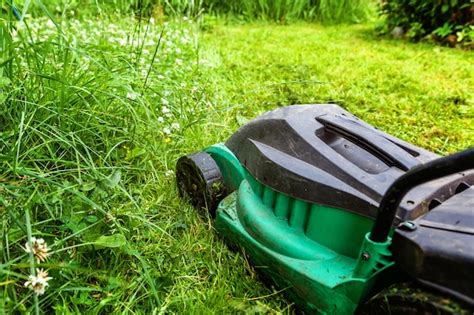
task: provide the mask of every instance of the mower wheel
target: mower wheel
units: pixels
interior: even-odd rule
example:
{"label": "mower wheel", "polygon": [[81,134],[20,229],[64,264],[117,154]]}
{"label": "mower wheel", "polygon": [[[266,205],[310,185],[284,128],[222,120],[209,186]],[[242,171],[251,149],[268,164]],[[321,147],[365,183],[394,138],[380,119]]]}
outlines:
{"label": "mower wheel", "polygon": [[440,293],[421,286],[416,283],[403,283],[395,284],[379,293],[359,308],[357,312],[358,315],[379,314],[405,315],[432,314],[448,315],[461,314],[473,314],[474,309],[462,302],[453,299]]}
{"label": "mower wheel", "polygon": [[179,159],[176,166],[176,178],[179,191],[181,197],[188,198],[191,204],[197,209],[206,208],[214,218],[215,212],[219,203],[226,195],[226,189],[224,180],[218,166],[215,161],[208,153],[202,152],[196,153],[184,156]]}

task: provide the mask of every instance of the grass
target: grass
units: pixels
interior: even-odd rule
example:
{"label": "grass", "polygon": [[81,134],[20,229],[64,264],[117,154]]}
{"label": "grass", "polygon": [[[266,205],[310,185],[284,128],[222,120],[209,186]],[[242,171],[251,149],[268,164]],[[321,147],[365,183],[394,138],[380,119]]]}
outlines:
{"label": "grass", "polygon": [[473,145],[474,128],[472,123],[474,103],[471,87],[474,82],[472,53],[424,44],[416,44],[376,37],[370,25],[324,27],[316,25],[300,24],[289,26],[273,26],[255,24],[236,27],[219,26],[203,37],[209,48],[203,54],[219,69],[225,69],[220,75],[219,87],[227,86],[229,90],[220,102],[228,102],[228,106],[235,109],[234,115],[241,115],[247,118],[255,117],[255,108],[260,108],[260,112],[288,104],[336,102],[376,126],[398,137],[441,154],[453,152]]}
{"label": "grass", "polygon": [[[471,53],[423,44],[414,44],[373,37],[371,25],[326,27],[304,23],[285,26],[263,23],[234,25],[205,20],[207,32],[199,33],[196,24],[182,19],[163,25],[122,15],[76,18],[77,12],[67,11],[55,24],[45,18],[26,18],[27,25],[14,24],[16,31],[5,32],[2,40],[7,51],[1,56],[0,137],[0,213],[2,217],[0,255],[0,309],[6,312],[85,313],[149,313],[292,312],[293,308],[281,295],[262,285],[242,254],[231,252],[213,231],[211,222],[178,198],[172,171],[179,156],[225,140],[241,125],[264,111],[294,103],[336,102],[383,130],[440,154],[446,154],[474,145],[474,102],[472,94],[474,66]],[[38,297],[22,285],[35,267],[46,268],[52,278],[45,294]],[[51,248],[50,258],[39,265],[21,248],[32,236],[44,238]]]}
{"label": "grass", "polygon": [[[212,0],[103,0],[87,0],[49,0],[44,3],[51,10],[58,8],[61,13],[67,13],[73,10],[84,15],[92,15],[113,11],[128,14],[132,12],[140,16],[153,16],[159,20],[167,16],[185,16],[197,18],[205,15],[230,17],[232,19],[249,21],[256,20],[269,20],[280,23],[293,22],[299,20],[307,20],[323,22],[329,24],[342,23],[352,23],[366,20],[373,12],[378,3],[374,0],[237,0],[232,1]],[[24,0],[16,0],[17,5],[29,3],[34,6],[35,2]],[[87,6],[87,10],[82,9]]]}

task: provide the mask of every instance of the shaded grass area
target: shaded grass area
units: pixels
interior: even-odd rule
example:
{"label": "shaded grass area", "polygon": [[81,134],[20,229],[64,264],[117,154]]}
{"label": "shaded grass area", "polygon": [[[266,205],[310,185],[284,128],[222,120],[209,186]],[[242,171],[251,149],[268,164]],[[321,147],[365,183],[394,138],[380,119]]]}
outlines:
{"label": "shaded grass area", "polygon": [[[103,18],[62,27],[65,37],[51,25],[52,32],[36,37],[27,34],[16,42],[15,62],[2,70],[2,85],[0,191],[2,226],[0,273],[0,307],[9,311],[34,311],[36,307],[45,312],[107,313],[114,312],[135,313],[292,312],[291,304],[261,283],[243,255],[230,251],[214,232],[210,220],[179,199],[171,172],[179,156],[227,139],[238,127],[264,111],[291,104],[336,102],[370,123],[398,137],[442,154],[453,152],[474,145],[473,57],[471,53],[422,44],[414,44],[373,38],[369,25],[326,27],[309,24],[281,26],[269,24],[217,25],[196,37],[196,25],[181,21],[166,26],[160,45],[161,25],[147,26],[127,17]],[[49,269],[53,281],[36,303],[31,292],[23,285],[33,265]],[[53,252],[46,263],[36,264],[21,250],[29,234],[46,239]],[[38,21],[37,29],[48,22]]]}

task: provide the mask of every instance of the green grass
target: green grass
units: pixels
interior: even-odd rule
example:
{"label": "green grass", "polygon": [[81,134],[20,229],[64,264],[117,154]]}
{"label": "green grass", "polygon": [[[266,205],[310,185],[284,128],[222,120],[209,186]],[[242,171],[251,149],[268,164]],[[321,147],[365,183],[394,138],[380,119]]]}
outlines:
{"label": "green grass", "polygon": [[[282,296],[261,283],[243,256],[229,250],[213,230],[211,222],[178,198],[172,171],[179,156],[225,140],[242,124],[266,110],[295,103],[337,102],[370,123],[396,136],[441,154],[446,154],[474,145],[474,102],[472,94],[474,66],[472,53],[424,44],[413,44],[373,37],[370,25],[325,27],[311,24],[280,26],[266,23],[241,25],[206,24],[208,31],[199,34],[195,24],[181,20],[158,26],[127,16],[105,15],[75,19],[76,12],[67,12],[55,26],[45,18],[26,19],[27,26],[17,25],[14,38],[2,37],[5,50],[0,61],[0,213],[2,217],[0,255],[0,308],[7,312],[105,313],[116,312],[130,313],[291,312],[293,308]],[[45,294],[36,299],[33,293],[23,285],[35,265],[47,269],[53,278]],[[47,262],[38,265],[22,248],[31,236],[44,238],[53,251]]]}
{"label": "green grass", "polygon": [[236,27],[219,26],[204,37],[207,48],[202,54],[219,70],[219,87],[227,91],[219,102],[226,102],[234,111],[233,115],[241,115],[247,118],[254,117],[256,108],[262,111],[289,104],[336,102],[376,126],[398,137],[441,154],[453,152],[473,145],[474,128],[473,124],[474,104],[472,89],[474,82],[473,53],[425,44],[416,44],[376,37],[370,25],[324,27],[316,25],[300,24],[289,26],[274,26],[255,24]]}
{"label": "green grass", "polygon": [[[57,11],[62,14],[69,14],[71,10],[79,12],[83,15],[95,15],[99,13],[111,12],[128,13],[132,12],[138,16],[153,16],[158,19],[168,16],[186,16],[195,18],[210,14],[229,17],[232,19],[249,21],[256,20],[268,20],[282,23],[293,22],[299,20],[317,21],[329,24],[342,23],[351,23],[363,21],[373,14],[378,3],[376,0],[237,0],[231,1],[211,0],[95,0],[46,0],[44,4],[51,11]],[[28,3],[33,7],[37,6],[38,1],[17,0],[15,2],[19,8]]]}

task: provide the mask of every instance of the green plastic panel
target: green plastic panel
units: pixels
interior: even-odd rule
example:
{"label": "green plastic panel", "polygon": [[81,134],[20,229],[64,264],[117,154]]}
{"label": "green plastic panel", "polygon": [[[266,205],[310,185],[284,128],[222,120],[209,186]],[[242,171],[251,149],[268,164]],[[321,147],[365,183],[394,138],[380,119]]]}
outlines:
{"label": "green plastic panel", "polygon": [[373,244],[367,236],[373,223],[371,219],[348,211],[310,203],[290,197],[263,185],[254,179],[240,164],[238,160],[223,144],[210,147],[206,150],[217,162],[230,193],[219,205],[216,216],[215,227],[230,243],[242,247],[253,263],[265,278],[282,288],[286,288],[285,293],[303,309],[312,313],[351,314],[367,296],[375,282],[384,277],[385,271],[393,265],[388,247],[390,241],[383,244]]}

